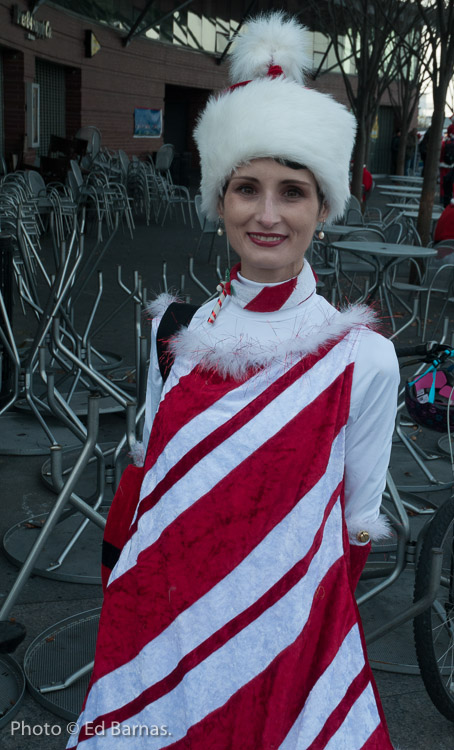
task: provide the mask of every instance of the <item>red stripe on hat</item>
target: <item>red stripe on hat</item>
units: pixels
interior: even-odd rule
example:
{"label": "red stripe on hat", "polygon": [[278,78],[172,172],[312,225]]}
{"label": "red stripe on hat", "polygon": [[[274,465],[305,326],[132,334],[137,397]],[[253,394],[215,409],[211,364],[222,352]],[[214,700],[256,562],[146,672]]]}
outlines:
{"label": "red stripe on hat", "polygon": [[250,80],[239,82],[235,84],[233,84],[226,89],[225,89],[223,93],[228,93],[226,92],[231,91],[245,86],[251,82],[251,78]]}
{"label": "red stripe on hat", "polygon": [[[94,676],[95,680],[134,658],[144,646],[161,632],[183,611],[189,607],[233,570],[293,508],[298,501],[317,483],[326,470],[331,450],[332,441],[348,418],[352,368],[350,364],[346,371],[328,388],[274,436],[225,477],[208,493],[193,504],[168,526],[155,543],[141,552],[136,565],[110,584],[102,611]],[[123,642],[122,649],[118,649],[119,633],[134,632],[134,637]],[[302,455],[310,470],[302,474],[300,468]],[[206,448],[213,450],[217,430]],[[280,485],[280,502],[276,503],[276,483]],[[172,584],[172,595],[169,599],[169,580]],[[333,403],[340,405],[333,412]]]}
{"label": "red stripe on hat", "polygon": [[267,75],[273,79],[284,75],[282,68],[278,65],[270,65],[267,72]]}
{"label": "red stripe on hat", "polygon": [[278,310],[283,306],[295,289],[297,284],[297,277],[294,278],[275,286],[265,286],[250,303],[247,304],[244,309],[255,312],[272,312]]}
{"label": "red stripe on hat", "polygon": [[[167,693],[171,692],[181,681],[187,673],[198,665],[261,615],[283,597],[305,576],[310,565],[321,544],[324,526],[331,510],[339,496],[340,487],[338,487],[332,496],[325,511],[324,518],[308,553],[261,597],[249,607],[234,618],[191,652],[183,657],[179,664],[167,677],[143,691],[138,697],[124,706],[107,714],[97,717],[96,721],[90,724],[90,730],[95,727],[101,725],[107,728],[115,721],[125,722]],[[81,739],[86,735],[82,734]]]}

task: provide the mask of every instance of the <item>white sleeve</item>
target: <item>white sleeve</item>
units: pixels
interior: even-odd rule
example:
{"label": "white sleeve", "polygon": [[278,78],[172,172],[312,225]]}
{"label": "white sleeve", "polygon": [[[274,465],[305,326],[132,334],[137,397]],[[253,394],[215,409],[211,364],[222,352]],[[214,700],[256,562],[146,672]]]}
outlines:
{"label": "white sleeve", "polygon": [[163,383],[159,367],[156,342],[157,335],[157,331],[161,318],[154,318],[152,322],[151,340],[150,361],[148,372],[147,383],[145,407],[145,416],[142,441],[145,455],[147,448],[152,426],[160,401],[163,385]]}
{"label": "white sleeve", "polygon": [[365,331],[361,335],[354,367],[349,418],[346,428],[345,497],[345,513],[350,542],[357,545],[356,533],[363,530],[368,531],[372,540],[387,536],[387,522],[379,513],[391,451],[391,444],[397,408],[397,395],[400,379],[398,363],[393,343],[373,331]]}

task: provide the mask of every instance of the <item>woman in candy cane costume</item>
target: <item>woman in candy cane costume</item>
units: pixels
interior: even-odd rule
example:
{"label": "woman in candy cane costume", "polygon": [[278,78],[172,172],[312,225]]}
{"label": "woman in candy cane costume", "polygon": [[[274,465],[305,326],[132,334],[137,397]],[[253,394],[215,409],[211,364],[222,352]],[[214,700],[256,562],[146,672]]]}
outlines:
{"label": "woman in candy cane costume", "polygon": [[202,202],[208,218],[222,217],[231,245],[240,257],[217,301],[204,304],[168,344],[174,361],[164,383],[155,347],[159,322],[172,299],[166,294],[153,303],[152,344],[142,467],[132,467],[125,473],[113,504],[123,510],[121,553],[109,576],[101,617],[94,671],[77,732],[67,746],[85,748],[173,748],[180,750],[384,750],[392,748],[366,655],[354,591],[371,542],[389,533],[379,510],[390,451],[399,376],[392,344],[376,332],[373,312],[361,305],[339,312],[317,294],[315,277],[304,256],[318,224],[341,215],[348,196],[348,169],[355,131],[354,117],[331,97],[303,87],[306,31],[279,13],[253,20],[237,41],[232,64],[233,87],[209,100],[195,131],[202,167]]}

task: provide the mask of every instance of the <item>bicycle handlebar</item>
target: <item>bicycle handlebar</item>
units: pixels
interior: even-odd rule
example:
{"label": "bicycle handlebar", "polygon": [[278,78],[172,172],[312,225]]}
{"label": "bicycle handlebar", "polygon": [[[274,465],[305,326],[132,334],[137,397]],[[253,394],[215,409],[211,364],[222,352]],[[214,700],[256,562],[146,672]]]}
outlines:
{"label": "bicycle handlebar", "polygon": [[396,354],[398,358],[409,357],[419,357],[421,362],[431,362],[438,358],[442,361],[454,356],[454,350],[443,344],[436,342],[428,342],[424,344],[418,344],[405,346],[395,347]]}
{"label": "bicycle handlebar", "polygon": [[428,352],[428,344],[419,344],[417,345],[411,345],[405,346],[395,347],[396,354],[398,358],[412,356],[426,355]]}

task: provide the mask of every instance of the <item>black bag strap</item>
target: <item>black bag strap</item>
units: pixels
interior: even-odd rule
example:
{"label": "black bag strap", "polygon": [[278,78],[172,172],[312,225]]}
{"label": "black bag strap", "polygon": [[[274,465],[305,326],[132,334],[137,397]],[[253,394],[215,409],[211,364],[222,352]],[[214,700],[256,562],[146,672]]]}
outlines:
{"label": "black bag strap", "polygon": [[162,317],[157,330],[157,351],[159,367],[163,381],[165,382],[170,372],[174,359],[174,355],[169,351],[168,346],[169,339],[183,326],[188,326],[193,316],[197,310],[198,306],[186,303],[175,302],[170,304]]}

